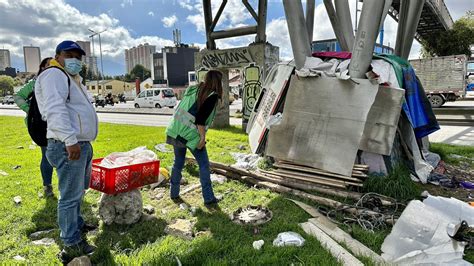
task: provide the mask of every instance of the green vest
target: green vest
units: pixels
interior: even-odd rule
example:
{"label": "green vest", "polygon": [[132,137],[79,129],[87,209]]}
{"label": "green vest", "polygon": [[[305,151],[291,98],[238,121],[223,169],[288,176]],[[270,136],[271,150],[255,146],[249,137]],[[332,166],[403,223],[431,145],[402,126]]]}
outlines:
{"label": "green vest", "polygon": [[[187,141],[186,146],[192,150],[195,150],[200,140],[200,136],[196,125],[195,124],[195,116],[189,112],[192,108],[196,108],[198,90],[198,86],[190,86],[186,91],[182,99],[176,109],[172,119],[166,130],[166,135],[175,139],[179,136]],[[214,119],[216,112],[216,107],[214,109],[205,122],[206,130]],[[214,94],[213,91],[208,97]]]}

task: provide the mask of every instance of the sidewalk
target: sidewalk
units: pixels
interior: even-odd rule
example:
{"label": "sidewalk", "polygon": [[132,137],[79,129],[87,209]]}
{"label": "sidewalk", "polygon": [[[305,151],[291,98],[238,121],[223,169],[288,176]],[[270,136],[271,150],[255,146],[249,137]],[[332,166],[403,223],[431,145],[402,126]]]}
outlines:
{"label": "sidewalk", "polygon": [[474,146],[474,127],[454,126],[446,126],[442,125],[440,130],[437,131],[430,135],[429,134],[429,138],[430,142],[436,142],[448,144],[468,146]]}

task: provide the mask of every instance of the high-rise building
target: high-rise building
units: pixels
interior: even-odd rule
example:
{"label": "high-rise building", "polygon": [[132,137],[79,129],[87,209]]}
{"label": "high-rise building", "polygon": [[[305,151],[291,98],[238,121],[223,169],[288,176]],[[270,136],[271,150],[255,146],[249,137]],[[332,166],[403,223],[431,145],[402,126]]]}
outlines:
{"label": "high-rise building", "polygon": [[125,60],[127,73],[131,73],[130,72],[135,66],[139,64],[143,65],[146,69],[150,69],[152,60],[152,54],[156,51],[156,47],[154,45],[150,45],[147,43],[143,44],[138,45],[140,46],[130,48],[125,50]]}
{"label": "high-rise building", "polygon": [[97,69],[98,71],[97,64],[97,57],[91,54],[91,45],[90,41],[76,41],[76,42],[85,52],[85,56],[82,56],[82,61],[86,66],[89,72],[90,71],[91,71],[93,75],[97,75]]}
{"label": "high-rise building", "polygon": [[151,70],[152,77],[154,84],[165,84],[168,86],[185,86],[188,82],[188,72],[194,70],[194,57],[195,53],[199,52],[199,48],[186,45],[187,44],[179,44],[174,47],[163,47],[161,53],[155,53],[152,55],[153,63]]}
{"label": "high-rise building", "polygon": [[24,53],[25,71],[25,72],[34,73],[38,72],[40,63],[41,63],[41,58],[40,49],[39,47],[29,46],[24,46],[23,49]]}
{"label": "high-rise building", "polygon": [[4,71],[7,67],[11,67],[11,61],[10,54],[9,50],[5,49],[0,49],[0,71]]}
{"label": "high-rise building", "polygon": [[76,41],[76,42],[85,52],[85,56],[91,56],[91,48],[90,41]]}

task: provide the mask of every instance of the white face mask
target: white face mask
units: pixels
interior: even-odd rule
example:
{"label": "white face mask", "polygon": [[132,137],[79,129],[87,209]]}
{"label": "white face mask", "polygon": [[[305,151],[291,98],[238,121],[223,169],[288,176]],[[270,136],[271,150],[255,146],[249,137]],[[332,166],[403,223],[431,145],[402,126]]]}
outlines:
{"label": "white face mask", "polygon": [[65,61],[65,69],[69,74],[74,75],[78,75],[82,68],[82,62],[76,58],[66,58]]}

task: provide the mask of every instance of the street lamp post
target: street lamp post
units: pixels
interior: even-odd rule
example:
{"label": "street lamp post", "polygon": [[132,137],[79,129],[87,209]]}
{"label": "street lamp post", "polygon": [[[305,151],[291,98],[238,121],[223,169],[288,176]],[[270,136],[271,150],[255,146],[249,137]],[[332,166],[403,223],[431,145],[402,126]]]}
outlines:
{"label": "street lamp post", "polygon": [[[98,32],[97,32],[91,29],[87,29],[93,34],[89,36],[93,41],[93,37],[96,35],[98,35],[99,39],[99,48],[100,52],[101,70],[101,74],[103,80],[104,71],[103,70],[102,48],[101,50],[101,38],[100,34],[108,30],[106,29],[102,31]],[[98,92],[99,94],[99,82],[97,81],[97,85]],[[98,80],[98,72],[97,74],[97,80]],[[98,65],[97,68],[98,70]]]}

